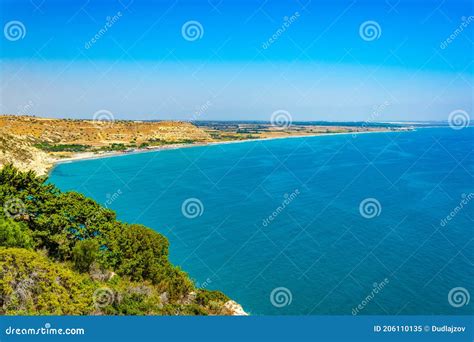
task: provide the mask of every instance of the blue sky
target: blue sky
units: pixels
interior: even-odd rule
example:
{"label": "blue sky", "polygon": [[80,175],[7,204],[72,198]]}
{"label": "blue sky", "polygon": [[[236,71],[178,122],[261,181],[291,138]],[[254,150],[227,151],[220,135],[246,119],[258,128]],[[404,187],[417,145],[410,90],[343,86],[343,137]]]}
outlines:
{"label": "blue sky", "polygon": [[[355,1],[345,0],[252,1],[210,0],[163,1],[127,0],[115,1],[1,0],[0,16],[4,32],[0,45],[1,63],[1,113],[24,113],[53,117],[74,117],[89,118],[99,110],[108,110],[117,118],[143,119],[268,120],[275,110],[289,111],[294,120],[446,120],[450,112],[459,108],[472,113],[474,17],[472,1],[390,0]],[[197,22],[201,35],[194,41],[192,36],[183,37],[183,25],[190,21]],[[24,26],[24,37],[16,40],[5,30],[13,20]],[[374,37],[360,31],[366,22],[377,31]],[[111,24],[104,32],[108,17]]]}

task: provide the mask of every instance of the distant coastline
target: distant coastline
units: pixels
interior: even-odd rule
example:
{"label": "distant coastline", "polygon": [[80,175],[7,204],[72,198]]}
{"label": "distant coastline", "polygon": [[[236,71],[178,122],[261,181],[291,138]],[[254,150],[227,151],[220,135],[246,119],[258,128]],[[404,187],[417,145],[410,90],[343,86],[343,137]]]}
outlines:
{"label": "distant coastline", "polygon": [[281,139],[300,138],[319,137],[341,135],[354,135],[374,133],[392,133],[416,131],[414,129],[393,130],[368,131],[350,132],[326,133],[320,133],[312,135],[296,135],[281,137],[283,136],[266,138],[225,141],[198,143],[180,144],[141,148],[137,148],[132,151],[109,151],[100,153],[92,152],[80,152],[71,157],[59,159],[53,162],[52,166],[48,171],[49,175],[56,165],[61,164],[81,161],[98,159],[116,157],[138,154],[171,150],[218,145],[243,143],[276,140]]}
{"label": "distant coastline", "polygon": [[56,164],[92,159],[105,158],[133,154],[194,147],[289,138],[298,138],[347,134],[355,135],[361,133],[396,132],[414,130],[415,126],[405,126],[367,122],[349,122],[345,123],[311,122],[292,124],[292,122],[214,121],[187,122],[179,121],[163,121],[151,122],[124,120],[77,120],[44,118],[32,116],[0,115],[0,165],[13,164],[22,171],[33,171],[38,175],[48,175]]}

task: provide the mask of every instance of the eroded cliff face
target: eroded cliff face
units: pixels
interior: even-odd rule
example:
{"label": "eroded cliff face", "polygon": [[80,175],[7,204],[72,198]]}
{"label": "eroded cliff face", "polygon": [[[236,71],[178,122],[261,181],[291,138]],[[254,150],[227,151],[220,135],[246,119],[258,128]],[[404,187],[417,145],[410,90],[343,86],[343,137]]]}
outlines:
{"label": "eroded cliff face", "polygon": [[[139,146],[153,141],[158,144],[201,143],[212,141],[208,133],[187,122],[170,122],[104,121],[57,119],[49,119],[26,116],[0,116],[0,167],[8,163],[12,163],[21,171],[33,170],[39,175],[45,175],[55,162],[63,158],[71,157],[78,153],[69,151],[46,151],[38,147],[46,144],[50,146],[59,145],[72,145],[81,146],[86,151],[91,151],[103,148],[105,152],[113,144],[122,144],[126,146]],[[85,152],[87,157],[92,156],[94,152]]]}
{"label": "eroded cliff face", "polygon": [[188,122],[174,121],[147,122],[139,121],[95,120],[50,119],[26,116],[11,116],[5,115],[0,117],[0,129],[17,136],[28,136],[42,142],[54,144],[77,144],[97,147],[106,146],[115,143],[128,144],[132,142],[139,144],[152,140],[157,140],[168,143],[177,143],[188,140],[204,142],[212,140],[208,133]]}
{"label": "eroded cliff face", "polygon": [[17,136],[7,133],[3,130],[0,129],[0,167],[10,163],[14,165],[19,169],[23,171],[27,171],[31,170],[39,175],[43,175],[47,173],[48,169],[50,169],[56,159],[55,157],[33,146],[35,140],[27,136]]}

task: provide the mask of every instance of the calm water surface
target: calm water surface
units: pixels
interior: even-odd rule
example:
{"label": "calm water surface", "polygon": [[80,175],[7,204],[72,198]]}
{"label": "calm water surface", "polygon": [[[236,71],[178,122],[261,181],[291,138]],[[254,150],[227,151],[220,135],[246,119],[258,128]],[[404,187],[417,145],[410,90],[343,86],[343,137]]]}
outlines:
{"label": "calm water surface", "polygon": [[[83,161],[57,165],[50,178],[60,189],[79,191],[114,209],[121,220],[146,225],[167,236],[170,241],[170,259],[190,274],[200,286],[221,290],[253,314],[352,314],[359,305],[359,314],[472,314],[473,303],[457,308],[449,305],[448,294],[453,287],[463,287],[474,296],[474,233],[474,174],[474,127],[456,131],[446,127],[399,133],[383,133],[286,139],[189,148]],[[189,199],[199,199],[203,209],[189,200],[183,216],[182,203]],[[456,211],[451,221],[440,221]],[[458,210],[463,199],[468,203]],[[370,204],[360,207],[365,199]]]}

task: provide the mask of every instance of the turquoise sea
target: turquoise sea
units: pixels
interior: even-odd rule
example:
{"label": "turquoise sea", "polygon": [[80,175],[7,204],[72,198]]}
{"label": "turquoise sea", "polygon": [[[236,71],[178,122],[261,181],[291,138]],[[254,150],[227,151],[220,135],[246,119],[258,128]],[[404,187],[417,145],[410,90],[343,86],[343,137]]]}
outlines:
{"label": "turquoise sea", "polygon": [[191,275],[199,286],[221,290],[242,305],[246,311],[256,315],[321,314],[473,314],[474,303],[466,301],[474,292],[474,127],[457,130],[446,128],[420,129],[416,131],[281,139],[196,147],[137,154],[60,164],[52,171],[50,180],[63,190],[79,191],[116,211],[119,219],[127,222],[144,224],[166,235],[170,242],[170,259]]}

